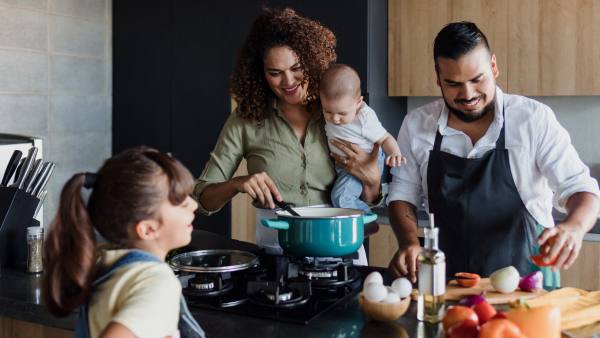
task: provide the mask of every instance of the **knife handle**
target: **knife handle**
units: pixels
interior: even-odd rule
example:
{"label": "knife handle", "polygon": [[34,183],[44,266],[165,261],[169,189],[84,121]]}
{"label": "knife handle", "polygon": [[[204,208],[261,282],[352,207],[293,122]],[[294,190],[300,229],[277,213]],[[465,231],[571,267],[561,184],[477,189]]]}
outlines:
{"label": "knife handle", "polygon": [[44,180],[48,174],[49,171],[52,163],[50,162],[45,162],[42,166],[40,173],[37,176],[34,180],[34,181],[31,188],[31,195],[36,196],[42,192],[42,185]]}
{"label": "knife handle", "polygon": [[45,188],[55,168],[55,164],[51,162],[48,162],[49,164],[44,175],[43,175],[38,183],[37,187],[32,190],[32,195],[38,197],[40,197],[42,192]]}
{"label": "knife handle", "polygon": [[35,160],[36,155],[38,150],[37,147],[31,147],[28,152],[28,155],[24,162],[20,172],[19,177],[16,183],[16,185],[18,189],[22,189],[24,184],[25,178],[28,174]]}
{"label": "knife handle", "polygon": [[22,152],[19,150],[15,150],[11,156],[11,157],[7,165],[1,184],[3,186],[7,186],[10,181],[20,162],[22,156]]}
{"label": "knife handle", "polygon": [[34,180],[34,179],[40,171],[42,167],[42,159],[37,159],[34,164],[32,168],[26,178],[23,184],[23,188],[26,192],[30,192],[30,189]]}

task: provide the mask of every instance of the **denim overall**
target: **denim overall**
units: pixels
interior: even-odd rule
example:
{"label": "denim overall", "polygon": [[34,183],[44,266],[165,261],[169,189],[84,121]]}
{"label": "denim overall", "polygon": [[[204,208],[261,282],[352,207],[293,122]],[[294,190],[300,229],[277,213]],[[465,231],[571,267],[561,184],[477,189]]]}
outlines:
{"label": "denim overall", "polygon": [[[98,277],[92,284],[92,290],[96,288],[111,277],[116,270],[128,264],[136,262],[162,262],[152,254],[139,250],[132,250],[119,259],[112,265],[110,269]],[[180,317],[178,327],[181,338],[205,338],[205,333],[192,316],[182,295],[180,299]],[[80,307],[80,311],[75,328],[75,338],[90,338],[88,322],[88,304],[86,303]]]}

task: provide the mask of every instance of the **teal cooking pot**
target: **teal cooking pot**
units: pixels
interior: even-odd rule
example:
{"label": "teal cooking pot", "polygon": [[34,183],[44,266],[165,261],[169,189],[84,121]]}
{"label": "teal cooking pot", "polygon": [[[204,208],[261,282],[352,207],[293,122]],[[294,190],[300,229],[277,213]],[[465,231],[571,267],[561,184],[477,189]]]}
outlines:
{"label": "teal cooking pot", "polygon": [[349,255],[355,253],[363,243],[364,237],[364,224],[377,220],[377,214],[364,214],[361,210],[342,208],[325,208],[312,207],[297,208],[293,209],[302,216],[294,216],[283,210],[277,211],[278,219],[262,219],[261,223],[266,227],[278,230],[278,236],[279,244],[286,253],[299,256],[310,257],[333,257]]}

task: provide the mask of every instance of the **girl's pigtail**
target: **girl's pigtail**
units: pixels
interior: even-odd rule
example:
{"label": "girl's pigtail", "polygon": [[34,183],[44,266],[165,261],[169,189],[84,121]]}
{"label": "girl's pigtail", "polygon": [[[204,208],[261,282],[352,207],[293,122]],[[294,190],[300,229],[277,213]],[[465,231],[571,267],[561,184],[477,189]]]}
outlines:
{"label": "girl's pigtail", "polygon": [[66,184],[61,193],[59,209],[45,241],[44,252],[44,267],[45,273],[42,289],[44,300],[50,312],[56,315],[66,315],[82,304],[87,301],[95,273],[96,251],[95,233],[88,211],[81,195],[81,189],[84,185],[86,174],[80,173],[74,175]]}

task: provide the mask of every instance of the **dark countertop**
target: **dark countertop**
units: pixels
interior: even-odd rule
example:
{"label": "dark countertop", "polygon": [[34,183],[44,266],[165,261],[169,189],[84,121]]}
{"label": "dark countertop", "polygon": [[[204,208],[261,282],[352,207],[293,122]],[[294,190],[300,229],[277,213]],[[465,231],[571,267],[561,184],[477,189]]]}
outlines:
{"label": "dark countertop", "polygon": [[[191,309],[194,316],[206,332],[208,337],[284,337],[288,338],[337,337],[438,337],[439,327],[421,324],[416,321],[416,302],[412,303],[407,313],[395,322],[386,323],[366,322],[359,308],[356,297],[344,305],[338,306],[312,321],[307,325],[293,324],[209,310]],[[36,323],[46,326],[72,330],[74,322],[74,315],[63,318],[57,318],[49,314],[41,302],[40,289],[40,277],[9,269],[2,269],[0,273],[0,316]],[[253,244],[233,240],[200,230],[194,230],[192,244],[184,250],[211,249],[235,249],[255,252],[259,249]],[[584,337],[593,336],[594,332],[600,332],[600,324],[597,329],[588,327]]]}

